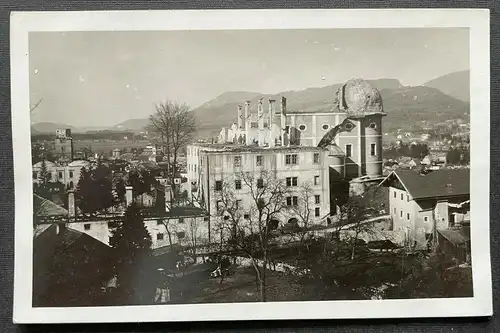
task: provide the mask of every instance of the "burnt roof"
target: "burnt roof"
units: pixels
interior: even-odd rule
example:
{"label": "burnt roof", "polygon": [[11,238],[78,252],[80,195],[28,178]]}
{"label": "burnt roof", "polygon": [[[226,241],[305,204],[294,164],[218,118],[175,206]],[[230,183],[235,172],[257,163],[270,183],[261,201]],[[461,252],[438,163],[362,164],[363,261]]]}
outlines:
{"label": "burnt roof", "polygon": [[394,175],[400,180],[402,184],[414,199],[418,199],[434,197],[445,197],[470,195],[470,169],[440,169],[442,170],[431,171],[426,174],[422,174],[414,170],[397,170],[392,172],[383,182]]}

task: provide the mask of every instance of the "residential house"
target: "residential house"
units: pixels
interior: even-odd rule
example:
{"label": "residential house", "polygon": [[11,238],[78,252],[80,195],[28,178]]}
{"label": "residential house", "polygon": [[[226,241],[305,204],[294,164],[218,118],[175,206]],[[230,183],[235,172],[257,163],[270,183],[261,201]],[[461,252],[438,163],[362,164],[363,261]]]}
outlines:
{"label": "residential house", "polygon": [[429,241],[436,237],[436,233],[446,230],[454,230],[470,223],[470,196],[469,185],[470,171],[466,169],[444,169],[436,171],[420,172],[414,170],[395,170],[382,181],[381,186],[389,186],[389,207],[393,222],[393,230],[398,236],[399,243],[422,248],[428,245]]}

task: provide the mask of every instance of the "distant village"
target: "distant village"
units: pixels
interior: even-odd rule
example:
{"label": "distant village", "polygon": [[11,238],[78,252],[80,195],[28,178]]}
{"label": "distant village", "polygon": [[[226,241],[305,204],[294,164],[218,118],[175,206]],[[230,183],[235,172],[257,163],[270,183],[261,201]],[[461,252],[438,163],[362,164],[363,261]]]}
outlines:
{"label": "distant village", "polygon": [[472,295],[470,243],[470,124],[458,119],[435,124],[423,123],[420,130],[384,132],[384,106],[379,92],[363,79],[352,79],[335,92],[331,111],[305,112],[288,109],[285,95],[278,100],[242,101],[219,135],[203,140],[195,139],[195,123],[188,111],[171,102],[161,105],[151,117],[149,128],[136,139],[126,136],[81,141],[68,129],[60,129],[50,136],[32,142],[34,274],[34,306],[64,306],[344,299],[370,299],[428,297],[464,297]]}

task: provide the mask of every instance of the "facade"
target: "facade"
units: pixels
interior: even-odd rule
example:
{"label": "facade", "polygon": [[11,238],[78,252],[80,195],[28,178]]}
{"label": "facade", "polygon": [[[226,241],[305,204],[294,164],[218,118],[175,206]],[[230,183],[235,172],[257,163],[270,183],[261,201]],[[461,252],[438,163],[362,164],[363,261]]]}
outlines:
{"label": "facade", "polygon": [[47,170],[50,175],[49,182],[59,182],[65,185],[67,188],[72,189],[76,188],[80,177],[81,169],[90,167],[90,162],[83,160],[76,160],[66,165],[63,165],[46,160],[47,161],[40,161],[33,165],[32,170],[32,180],[34,184],[40,184],[40,173],[42,169],[42,164],[44,163]]}
{"label": "facade", "polygon": [[439,231],[459,228],[470,223],[470,204],[469,179],[470,173],[468,169],[460,169],[446,170],[442,169],[425,173],[421,173],[411,170],[397,170],[388,175],[381,185],[389,187],[389,200],[390,212],[393,222],[393,229],[397,236],[399,243],[420,247],[425,247]]}
{"label": "facade", "polygon": [[[269,99],[265,109],[263,99],[258,99],[253,106],[250,100],[236,108],[236,121],[228,128],[222,128],[217,143],[195,143],[187,147],[187,176],[191,186],[190,196],[205,203],[211,215],[217,210],[214,193],[217,183],[222,181],[236,183],[242,173],[258,174],[264,171],[274,172],[277,177],[297,188],[308,182],[312,184],[314,194],[314,217],[317,223],[323,223],[327,216],[337,214],[336,197],[340,196],[346,182],[361,178],[365,181],[381,178],[383,173],[382,144],[382,119],[384,115],[382,100],[378,91],[363,80],[353,79],[344,84],[332,97],[331,111],[304,112],[287,110],[287,98],[281,97],[278,108],[274,99]],[[244,210],[249,200],[248,195],[243,190],[235,189]],[[286,223],[290,217],[283,217],[282,224]]]}

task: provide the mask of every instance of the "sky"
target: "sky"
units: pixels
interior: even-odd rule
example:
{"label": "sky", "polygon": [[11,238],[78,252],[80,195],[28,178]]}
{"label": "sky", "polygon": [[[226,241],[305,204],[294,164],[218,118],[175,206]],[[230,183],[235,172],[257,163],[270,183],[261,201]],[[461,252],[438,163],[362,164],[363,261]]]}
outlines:
{"label": "sky", "polygon": [[32,122],[55,122],[77,127],[112,126],[129,119],[144,118],[153,112],[154,105],[168,100],[186,103],[194,108],[227,91],[246,91],[270,93],[324,86],[343,82],[356,76],[365,79],[396,78],[404,85],[414,86],[452,72],[469,69],[469,29],[453,28],[403,28],[399,29],[345,29],[299,30],[184,31],[76,32],[31,32],[29,42],[30,70],[30,98],[32,104],[43,99],[32,117]]}

